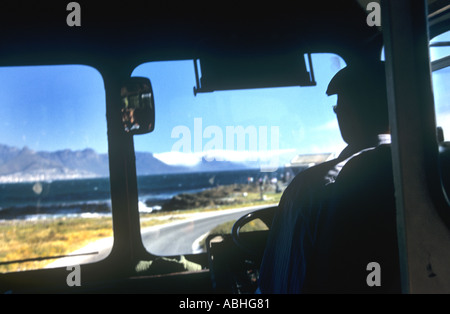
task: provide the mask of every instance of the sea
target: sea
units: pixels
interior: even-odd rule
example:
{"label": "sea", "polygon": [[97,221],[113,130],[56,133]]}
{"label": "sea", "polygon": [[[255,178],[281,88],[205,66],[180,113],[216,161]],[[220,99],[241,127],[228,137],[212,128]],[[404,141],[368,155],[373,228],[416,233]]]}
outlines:
{"label": "sea", "polygon": [[[21,220],[48,219],[63,217],[95,217],[111,215],[111,199],[109,178],[92,178],[90,179],[58,180],[53,181],[0,184],[0,221],[17,219]],[[257,180],[278,178],[282,175],[281,171],[270,173],[264,173],[257,169],[248,169],[236,171],[200,172],[190,173],[168,174],[138,176],[138,187],[139,209],[141,213],[150,213],[161,209],[162,204],[177,194],[186,193],[193,193],[217,186],[239,183],[257,182]]]}

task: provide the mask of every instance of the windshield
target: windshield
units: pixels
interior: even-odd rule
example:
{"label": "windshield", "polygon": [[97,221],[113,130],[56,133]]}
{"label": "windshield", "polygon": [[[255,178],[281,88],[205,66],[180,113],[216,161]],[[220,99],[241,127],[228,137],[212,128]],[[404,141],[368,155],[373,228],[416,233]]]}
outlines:
{"label": "windshield", "polygon": [[443,130],[443,139],[448,142],[450,138],[450,91],[448,88],[448,83],[450,79],[450,31],[448,31],[434,38],[430,42],[430,57],[432,64],[433,74],[432,72],[433,89],[435,105],[436,117],[437,126]]}
{"label": "windshield", "polygon": [[[0,233],[0,272],[7,272],[79,264],[104,258],[110,250],[99,251],[93,246],[86,246],[102,238],[112,244],[112,228],[105,109],[105,94],[102,76],[94,68],[78,65],[58,66],[0,67],[0,118]],[[66,255],[76,255],[78,259],[58,258]]]}
{"label": "windshield", "polygon": [[[193,89],[196,83],[194,60],[145,63],[136,68],[131,76],[142,76],[150,78],[154,90],[156,116],[155,131],[148,135],[134,136],[138,177],[142,238],[145,246],[152,254],[169,255],[204,252],[202,239],[212,232],[230,231],[233,221],[248,212],[264,206],[277,204],[284,189],[297,172],[334,157],[345,147],[332,108],[336,103],[336,96],[328,97],[325,93],[328,83],[335,73],[346,65],[336,54],[312,54],[313,68],[317,85],[309,87],[288,87],[223,91],[194,94]],[[258,225],[253,229],[265,228]]]}

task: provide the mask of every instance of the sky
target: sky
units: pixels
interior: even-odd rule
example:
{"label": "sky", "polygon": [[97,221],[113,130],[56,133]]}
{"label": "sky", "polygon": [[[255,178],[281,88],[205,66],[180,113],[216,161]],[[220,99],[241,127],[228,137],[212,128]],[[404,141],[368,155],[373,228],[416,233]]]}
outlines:
{"label": "sky", "polygon": [[[297,87],[215,92],[193,96],[195,81],[193,61],[158,62],[143,64],[135,69],[132,76],[144,76],[150,78],[154,91],[156,107],[156,125],[154,133],[135,136],[136,151],[146,151],[168,157],[180,141],[187,141],[185,134],[175,134],[179,127],[190,130],[191,147],[178,152],[185,153],[196,153],[211,146],[211,138],[215,138],[215,149],[231,150],[235,152],[251,151],[250,139],[246,140],[245,147],[227,146],[227,131],[230,127],[256,130],[257,150],[263,149],[265,140],[267,150],[291,151],[296,148],[305,151],[322,150],[323,145],[333,146],[340,138],[332,108],[336,101],[325,95],[326,85],[334,73],[345,64],[335,56],[328,57],[326,62],[319,57],[314,59],[314,71],[319,84],[315,87]],[[0,143],[20,148],[25,146],[36,151],[52,151],[65,149],[80,150],[90,147],[100,153],[107,153],[105,105],[105,93],[102,78],[99,72],[93,68],[81,65],[45,66],[0,68],[0,117]],[[333,138],[323,136],[329,129],[339,136]],[[216,130],[208,136],[207,130]],[[272,145],[274,137],[277,145]],[[219,135],[224,137],[220,142]]]}
{"label": "sky", "polygon": [[[337,71],[345,66],[344,61],[334,54],[313,54],[313,67],[317,85],[313,87],[291,87],[212,92],[194,95],[193,90],[195,83],[194,64],[192,60],[144,63],[135,69],[131,76],[144,76],[151,80],[154,93],[156,117],[154,133],[135,136],[135,151],[153,152],[155,156],[168,163],[193,163],[208,150],[214,149],[231,159],[252,158],[254,151],[272,151],[276,153],[289,155],[327,152],[338,153],[344,146],[332,106],[336,104],[336,96],[327,96],[325,92],[329,81]],[[96,69],[82,65],[47,66],[0,68],[0,143],[20,148],[25,146],[36,151],[77,150],[91,148],[100,153],[107,153],[107,144],[105,92],[101,75]],[[432,76],[437,89],[435,93],[439,112],[438,122],[446,126],[446,134],[450,134],[450,109],[447,101],[450,97],[450,90],[444,86],[449,81],[450,71],[444,70]],[[240,146],[238,137],[233,137],[232,131],[240,129],[248,132]],[[433,48],[432,57],[436,58],[442,55]],[[441,39],[449,41],[450,32]]]}
{"label": "sky", "polygon": [[21,148],[25,146],[36,151],[52,151],[66,149],[78,150],[88,148],[92,148],[101,153],[107,152],[106,126],[105,95],[103,80],[99,72],[91,67],[79,65],[70,65],[66,66],[45,66],[0,68],[0,144]]}
{"label": "sky", "polygon": [[[136,136],[135,141],[136,151],[153,151],[166,162],[173,163],[172,158],[195,161],[200,150],[204,152],[211,147],[220,150],[230,158],[248,157],[253,150],[276,150],[283,154],[287,153],[292,157],[297,153],[339,152],[344,145],[341,139],[335,115],[331,107],[336,104],[336,96],[328,97],[325,93],[329,81],[336,72],[345,65],[344,61],[335,55],[313,55],[314,72],[318,85],[313,87],[287,87],[246,90],[222,91],[192,95],[195,84],[194,64],[192,60],[172,62],[148,63],[136,68],[131,76],[145,76],[151,79],[155,97],[156,118],[154,134]],[[256,132],[256,144],[252,145],[250,137],[246,138],[244,147],[238,147],[237,136],[232,147],[228,137],[234,134],[229,130],[240,128]],[[183,145],[190,141],[190,145]]]}

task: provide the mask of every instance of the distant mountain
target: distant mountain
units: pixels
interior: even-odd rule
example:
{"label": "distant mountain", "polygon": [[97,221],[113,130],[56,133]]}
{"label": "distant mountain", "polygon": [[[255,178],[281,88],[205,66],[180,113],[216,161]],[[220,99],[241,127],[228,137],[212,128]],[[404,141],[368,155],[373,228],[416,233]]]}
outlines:
{"label": "distant mountain", "polygon": [[136,166],[138,175],[143,175],[156,174],[186,172],[190,171],[190,167],[181,166],[169,165],[158,159],[151,153],[143,152],[136,152],[135,154]]}
{"label": "distant mountain", "polygon": [[101,177],[108,175],[108,158],[106,154],[97,154],[93,149],[87,149],[80,151],[63,150],[54,152],[37,152],[25,147],[21,149],[0,144],[0,182],[50,181],[49,180]]}
{"label": "distant mountain", "polygon": [[242,170],[250,168],[246,165],[242,163],[227,161],[218,161],[214,159],[212,160],[206,160],[204,156],[200,163],[190,168],[192,172],[193,171],[199,172],[206,171],[216,171],[237,170]]}
{"label": "distant mountain", "polygon": [[217,160],[208,161],[203,157],[200,162],[193,166],[179,165],[169,165],[157,158],[152,153],[140,152],[136,152],[136,166],[138,175],[172,173],[201,172],[214,171],[239,170],[251,168],[250,167],[242,163],[226,161],[215,161]]}
{"label": "distant mountain", "polygon": [[[25,146],[23,149],[0,144],[0,182],[4,183],[38,181],[46,181],[83,178],[105,177],[109,175],[108,154],[97,154],[93,149],[87,149],[75,151],[67,149],[53,152],[39,151],[34,151]],[[248,168],[246,165],[227,161],[207,161],[204,159],[199,163],[192,167],[177,165],[171,165],[167,164],[155,157],[152,153],[136,152],[136,164],[138,175],[210,171],[231,170],[235,170]]]}

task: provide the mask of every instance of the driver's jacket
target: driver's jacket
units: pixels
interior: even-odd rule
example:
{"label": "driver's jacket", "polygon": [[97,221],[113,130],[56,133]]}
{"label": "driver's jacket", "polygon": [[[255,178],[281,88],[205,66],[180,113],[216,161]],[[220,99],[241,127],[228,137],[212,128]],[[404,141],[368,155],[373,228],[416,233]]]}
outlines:
{"label": "driver's jacket", "polygon": [[[354,153],[348,148],[342,152],[338,158],[309,168],[299,173],[285,190],[274,218],[260,270],[259,289],[262,293],[297,293],[398,292],[400,288],[395,216],[395,203],[389,138],[379,136],[378,142]],[[383,285],[374,287],[367,279],[370,274],[366,267],[374,261],[381,267],[383,274]]]}

